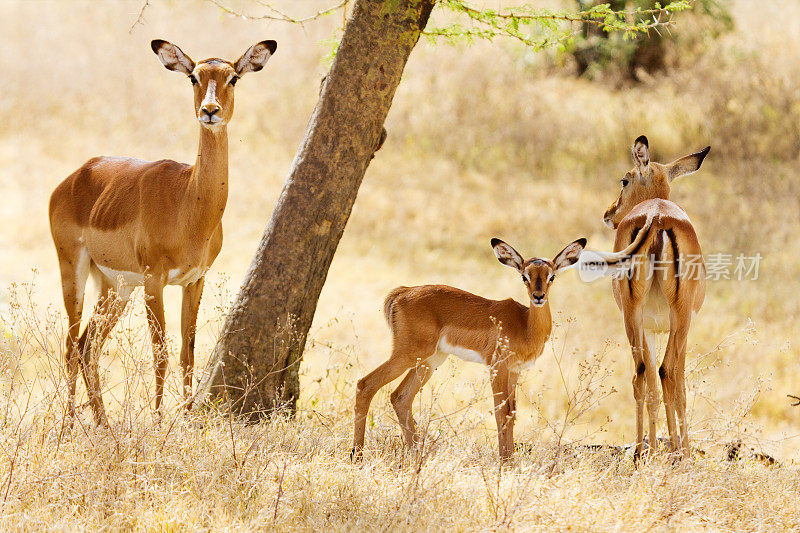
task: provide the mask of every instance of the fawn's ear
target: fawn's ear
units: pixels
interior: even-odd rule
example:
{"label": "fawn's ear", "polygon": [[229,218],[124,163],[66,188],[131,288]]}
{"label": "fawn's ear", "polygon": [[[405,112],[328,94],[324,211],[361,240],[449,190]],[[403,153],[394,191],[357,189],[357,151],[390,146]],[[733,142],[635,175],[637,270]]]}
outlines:
{"label": "fawn's ear", "polygon": [[572,266],[577,263],[587,243],[586,238],[581,238],[566,246],[562,251],[557,254],[553,260],[553,262],[556,271]]}
{"label": "fawn's ear", "polygon": [[649,144],[647,137],[641,134],[634,142],[632,148],[632,157],[641,178],[645,176],[649,166],[650,161]]}
{"label": "fawn's ear", "polygon": [[683,157],[667,165],[669,182],[683,175],[690,174],[698,170],[711,148],[710,145],[699,152]]}
{"label": "fawn's ear", "polygon": [[512,247],[500,239],[494,238],[491,241],[491,245],[498,260],[503,264],[514,268],[521,271],[524,261],[521,255]]}
{"label": "fawn's ear", "polygon": [[188,56],[178,47],[167,41],[156,39],[151,42],[151,47],[158,57],[161,63],[169,70],[175,71],[190,75],[194,69],[195,65],[194,61]]}
{"label": "fawn's ear", "polygon": [[269,59],[277,49],[277,43],[273,40],[266,40],[255,44],[248,49],[236,62],[234,66],[237,75],[242,76],[248,72],[255,72],[261,70]]}

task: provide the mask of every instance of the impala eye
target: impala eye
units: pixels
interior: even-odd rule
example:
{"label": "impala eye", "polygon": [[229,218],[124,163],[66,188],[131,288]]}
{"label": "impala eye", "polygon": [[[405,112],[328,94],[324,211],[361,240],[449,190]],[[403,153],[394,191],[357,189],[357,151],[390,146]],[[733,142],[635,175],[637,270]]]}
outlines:
{"label": "impala eye", "polygon": [[229,83],[231,86],[235,86],[236,82],[239,80],[239,76],[235,75],[231,78],[231,79]]}
{"label": "impala eye", "polygon": [[195,76],[190,74],[189,77],[190,81],[192,84],[193,85],[197,85],[198,81],[196,77]]}
{"label": "impala eye", "polygon": [[629,180],[625,178],[624,177],[621,181],[622,187],[626,187],[629,183]]}
{"label": "impala eye", "polygon": [[555,274],[550,274],[550,276],[548,278],[548,284],[550,284],[554,281],[555,277]]}

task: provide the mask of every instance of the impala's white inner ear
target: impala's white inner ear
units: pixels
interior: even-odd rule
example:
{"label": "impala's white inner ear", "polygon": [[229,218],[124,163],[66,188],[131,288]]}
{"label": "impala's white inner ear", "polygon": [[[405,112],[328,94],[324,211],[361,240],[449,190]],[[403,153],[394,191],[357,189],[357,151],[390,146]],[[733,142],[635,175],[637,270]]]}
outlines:
{"label": "impala's white inner ear", "polygon": [[586,239],[580,239],[566,246],[553,260],[556,271],[573,266],[577,263],[586,244]]}
{"label": "impala's white inner ear", "polygon": [[194,69],[195,65],[194,61],[190,58],[177,46],[165,41],[154,41],[154,49],[160,61],[167,69],[175,71],[181,72],[187,75],[191,74]]}
{"label": "impala's white inner ear", "polygon": [[241,76],[248,72],[254,72],[262,69],[264,65],[275,51],[277,44],[275,41],[262,41],[250,47],[235,63],[235,68],[237,75]]}
{"label": "impala's white inner ear", "polygon": [[644,179],[650,161],[648,140],[643,136],[641,136],[635,140],[632,149],[632,156],[636,167],[641,178]]}
{"label": "impala's white inner ear", "polygon": [[512,247],[506,243],[498,239],[493,239],[492,244],[493,250],[497,258],[501,263],[521,271],[524,261],[520,254]]}

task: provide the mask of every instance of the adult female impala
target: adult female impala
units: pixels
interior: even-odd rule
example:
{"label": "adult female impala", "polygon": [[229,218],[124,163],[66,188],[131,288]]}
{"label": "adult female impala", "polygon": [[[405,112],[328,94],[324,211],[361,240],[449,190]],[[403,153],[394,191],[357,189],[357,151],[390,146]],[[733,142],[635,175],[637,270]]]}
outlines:
{"label": "adult female impala", "polygon": [[[637,443],[634,457],[638,460],[643,448],[644,403],[646,398],[649,423],[648,443],[656,447],[656,425],[659,407],[658,382],[660,377],[671,445],[674,450],[681,448],[688,458],[689,452],[684,373],[687,336],[693,316],[700,310],[705,294],[705,272],[700,245],[691,221],[683,209],[669,200],[670,184],[673,179],[697,171],[711,148],[709,147],[665,165],[650,160],[648,139],[641,135],[633,144],[634,168],[624,175],[621,194],[605,213],[604,222],[616,231],[615,254],[604,254],[600,260],[591,259],[591,263],[605,265],[624,262],[631,266],[626,276],[616,277],[612,283],[614,297],[623,314],[626,332],[631,345],[635,368],[633,388],[637,411]],[[669,333],[665,354],[660,367],[646,331]],[[593,266],[581,259],[581,268]],[[680,437],[676,427],[676,415],[680,428]]]}
{"label": "adult female impala", "polygon": [[541,354],[551,331],[552,323],[547,293],[558,271],[576,263],[586,243],[585,239],[576,240],[563,249],[553,260],[534,258],[526,260],[513,248],[499,239],[492,239],[491,243],[498,261],[519,271],[529,294],[531,308],[525,307],[512,299],[490,300],[449,286],[431,285],[412,287],[399,287],[390,292],[384,303],[384,313],[393,336],[393,348],[389,360],[357,382],[354,439],[352,457],[359,458],[363,447],[367,413],[372,399],[378,390],[407,371],[405,378],[390,397],[399,420],[407,446],[413,447],[417,441],[416,426],[411,410],[414,398],[440,364],[451,354],[470,362],[479,362],[490,367],[500,455],[504,459],[510,458],[514,450],[513,429],[516,408],[515,393],[519,372],[534,363]]}
{"label": "adult female impala", "polygon": [[[235,63],[220,59],[207,59],[196,63],[174,44],[155,39],[150,45],[165,68],[187,75],[193,87],[196,117],[200,124],[199,152],[194,166],[167,160],[149,162],[131,158],[93,157],[60,184],[51,195],[49,210],[50,226],[59,261],[64,301],[69,321],[66,349],[70,415],[74,415],[74,399],[79,363],[82,369],[96,424],[107,425],[94,352],[98,353],[125,307],[134,286],[144,284],[148,320],[151,332],[156,374],[156,411],[161,407],[167,362],[164,334],[163,288],[168,284],[183,286],[181,359],[184,395],[191,393],[196,320],[205,274],[221,249],[222,239],[221,219],[226,205],[228,188],[228,144],[226,127],[234,111],[234,84],[245,73],[261,70],[278,45],[270,40],[254,44]],[[86,281],[90,272],[100,279],[101,293],[91,319],[78,339]]]}

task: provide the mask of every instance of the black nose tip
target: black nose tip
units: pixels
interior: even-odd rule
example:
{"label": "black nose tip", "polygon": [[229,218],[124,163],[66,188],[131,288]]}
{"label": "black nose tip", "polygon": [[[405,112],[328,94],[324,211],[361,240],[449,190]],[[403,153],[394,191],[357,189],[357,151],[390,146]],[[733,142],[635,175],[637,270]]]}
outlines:
{"label": "black nose tip", "polygon": [[219,110],[219,108],[215,108],[211,110],[204,108],[203,111],[206,115],[210,117],[217,113]]}

